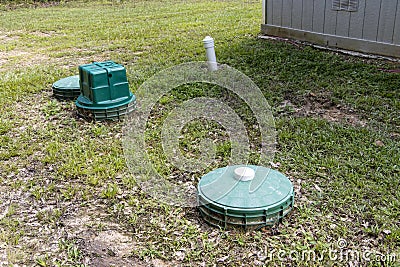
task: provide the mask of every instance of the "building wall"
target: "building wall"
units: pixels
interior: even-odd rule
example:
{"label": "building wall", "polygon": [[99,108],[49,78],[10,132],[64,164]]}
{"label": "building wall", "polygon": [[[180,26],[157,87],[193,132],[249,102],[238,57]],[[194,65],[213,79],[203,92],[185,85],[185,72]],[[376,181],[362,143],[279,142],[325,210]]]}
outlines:
{"label": "building wall", "polygon": [[[355,39],[369,41],[368,43],[381,43],[390,44],[396,46],[400,46],[400,0],[264,0],[263,6],[264,24],[269,25],[270,33],[278,33],[283,34],[291,29],[299,32],[314,33],[330,36],[344,37],[350,39]],[[268,34],[268,27],[262,27],[262,30]],[[277,31],[278,27],[286,30]],[[313,38],[314,34],[307,34]],[[399,52],[396,48],[394,53]],[[299,36],[296,33],[294,37]]]}

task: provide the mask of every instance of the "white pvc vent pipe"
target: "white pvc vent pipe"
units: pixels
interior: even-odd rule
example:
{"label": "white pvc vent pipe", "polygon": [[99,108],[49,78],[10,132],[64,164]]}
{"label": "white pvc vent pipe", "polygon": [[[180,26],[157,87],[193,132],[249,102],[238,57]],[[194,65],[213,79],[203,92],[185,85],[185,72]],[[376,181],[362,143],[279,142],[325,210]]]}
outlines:
{"label": "white pvc vent pipe", "polygon": [[214,40],[212,37],[208,36],[207,36],[203,39],[203,43],[206,50],[206,55],[207,59],[208,67],[210,71],[214,71],[218,69],[217,63],[214,46]]}

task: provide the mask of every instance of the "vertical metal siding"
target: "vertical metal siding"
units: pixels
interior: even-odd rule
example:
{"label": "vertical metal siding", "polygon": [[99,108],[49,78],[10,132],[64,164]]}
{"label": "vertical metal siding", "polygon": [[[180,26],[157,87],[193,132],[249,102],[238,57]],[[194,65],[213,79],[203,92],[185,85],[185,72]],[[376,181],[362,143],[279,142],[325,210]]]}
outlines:
{"label": "vertical metal siding", "polygon": [[325,14],[324,9],[325,11],[326,0],[319,0],[315,1],[314,0],[314,4],[313,9],[314,9],[313,16],[313,27],[312,31],[317,32],[324,32]]}
{"label": "vertical metal siding", "polygon": [[330,7],[331,0],[326,0],[326,7],[325,11],[321,11],[321,12],[325,12],[325,20],[324,31],[323,33],[335,35],[336,33],[336,24],[338,11],[333,11]]}
{"label": "vertical metal siding", "polygon": [[302,19],[303,1],[301,0],[293,0],[292,11],[292,28],[298,29],[302,29]]}
{"label": "vertical metal siding", "polygon": [[302,29],[308,31],[312,31],[313,25],[314,2],[314,0],[303,0],[302,9]]}
{"label": "vertical metal siding", "polygon": [[380,16],[380,18],[378,28],[378,35],[377,40],[381,42],[385,42],[389,43],[392,42],[394,26],[394,22],[395,22],[393,18],[395,18],[396,12],[397,3],[393,1],[389,1],[387,0],[382,2]]}
{"label": "vertical metal siding", "polygon": [[398,0],[396,10],[395,22],[393,35],[392,42],[398,44],[400,44],[400,2],[399,4],[400,0],[399,2]]}
{"label": "vertical metal siding", "polygon": [[313,32],[367,40],[388,43],[400,44],[400,0],[358,0],[358,7],[357,11],[351,12],[334,10],[332,6],[334,0],[265,0],[265,23],[273,25]]}
{"label": "vertical metal siding", "polygon": [[366,0],[364,25],[362,39],[370,40],[372,41],[376,41],[377,39],[377,28],[379,21],[381,5],[382,0]]}
{"label": "vertical metal siding", "polygon": [[266,22],[267,24],[271,24],[275,25],[272,19],[273,15],[273,2],[276,0],[267,0],[266,3]]}
{"label": "vertical metal siding", "polygon": [[336,35],[348,37],[349,35],[350,20],[350,16],[351,12],[342,11],[338,11],[337,15],[336,26]]}
{"label": "vertical metal siding", "polygon": [[272,20],[275,25],[282,25],[282,0],[274,0],[273,3],[272,14]]}
{"label": "vertical metal siding", "polygon": [[[292,14],[292,8],[293,0],[287,0],[282,0],[282,21],[281,26],[286,27],[292,27],[292,20],[291,22]],[[296,0],[294,0],[294,1],[298,1]]]}
{"label": "vertical metal siding", "polygon": [[366,0],[360,0],[358,8],[358,12],[351,12],[350,15],[350,20],[349,37],[353,38],[362,39],[363,35],[364,22],[365,16],[365,12]]}

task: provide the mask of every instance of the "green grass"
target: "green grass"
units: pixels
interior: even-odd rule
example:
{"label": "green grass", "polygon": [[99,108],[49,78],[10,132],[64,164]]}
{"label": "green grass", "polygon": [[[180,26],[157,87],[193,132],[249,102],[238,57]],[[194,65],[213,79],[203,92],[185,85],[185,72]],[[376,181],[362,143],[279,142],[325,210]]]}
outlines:
{"label": "green grass", "polygon": [[[30,4],[11,7],[1,4],[0,12],[0,266],[97,266],[102,257],[104,266],[145,266],[162,264],[182,266],[253,266],[257,265],[314,266],[346,266],[350,261],[325,257],[316,261],[286,256],[291,253],[313,252],[320,256],[330,250],[338,250],[337,243],[341,238],[347,241],[347,251],[371,251],[398,256],[379,261],[361,262],[368,266],[395,266],[400,260],[400,165],[400,74],[383,72],[379,69],[399,69],[399,62],[358,58],[277,41],[258,39],[261,17],[260,1],[209,1],[201,0],[179,1],[63,1],[59,4],[29,8]],[[159,71],[179,63],[206,60],[201,40],[207,35],[214,36],[218,60],[243,72],[257,84],[273,109],[277,133],[277,150],[273,163],[292,180],[296,191],[295,208],[279,227],[248,233],[237,230],[226,231],[205,225],[196,209],[173,207],[160,203],[144,193],[126,168],[121,142],[123,122],[87,122],[77,117],[74,102],[59,102],[51,96],[51,84],[61,78],[76,74],[78,65],[94,61],[113,60],[126,66],[130,88],[135,92],[144,81]],[[240,99],[217,87],[194,84],[177,88],[158,102],[145,137],[153,163],[168,176],[176,169],[166,164],[160,143],[160,127],[168,111],[189,98],[204,96],[213,97],[229,103],[248,127],[253,123],[252,113]],[[199,146],[204,138],[215,137],[218,159],[216,166],[223,166],[227,161],[231,147],[223,128],[206,119],[187,124],[179,141],[182,149],[195,157],[200,153]],[[116,232],[130,240],[128,248],[114,235],[98,241],[101,236]],[[251,141],[257,149],[257,131],[249,130]],[[189,179],[195,185],[201,173]]]}

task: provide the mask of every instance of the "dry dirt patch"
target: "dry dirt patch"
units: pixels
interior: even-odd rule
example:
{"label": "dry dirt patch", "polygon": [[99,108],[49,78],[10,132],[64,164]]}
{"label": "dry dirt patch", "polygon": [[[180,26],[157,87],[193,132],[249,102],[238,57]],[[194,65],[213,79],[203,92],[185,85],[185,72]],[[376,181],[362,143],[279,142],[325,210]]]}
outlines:
{"label": "dry dirt patch", "polygon": [[49,57],[41,53],[37,53],[25,51],[16,49],[4,52],[0,52],[0,71],[5,71],[8,69],[18,67],[18,68],[25,67],[30,67],[42,64],[45,64],[49,62]]}
{"label": "dry dirt patch", "polygon": [[367,126],[367,122],[361,119],[359,115],[353,110],[345,105],[335,104],[332,102],[329,96],[319,95],[311,93],[304,99],[305,104],[299,107],[295,105],[289,100],[283,101],[279,107],[280,110],[284,110],[288,109],[293,110],[295,116],[316,117],[324,119],[330,122],[350,124],[350,125],[359,127],[363,127]]}
{"label": "dry dirt patch", "polygon": [[14,41],[18,40],[21,37],[17,34],[22,33],[22,31],[8,32],[6,32],[0,31],[0,43],[3,44]]}
{"label": "dry dirt patch", "polygon": [[[71,214],[64,222],[66,234],[68,232],[68,239],[76,240],[80,250],[84,253],[89,266],[94,266],[98,267],[105,266],[118,266],[122,267],[127,266],[146,266],[130,256],[135,248],[132,236],[118,224],[110,222],[105,218],[107,216],[101,208],[107,208],[97,203],[92,206],[98,208],[89,208],[80,210],[80,212],[76,214]],[[97,229],[101,224],[101,230]]]}

